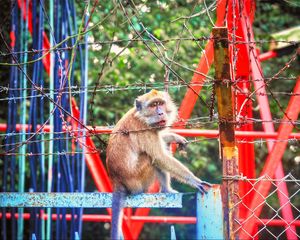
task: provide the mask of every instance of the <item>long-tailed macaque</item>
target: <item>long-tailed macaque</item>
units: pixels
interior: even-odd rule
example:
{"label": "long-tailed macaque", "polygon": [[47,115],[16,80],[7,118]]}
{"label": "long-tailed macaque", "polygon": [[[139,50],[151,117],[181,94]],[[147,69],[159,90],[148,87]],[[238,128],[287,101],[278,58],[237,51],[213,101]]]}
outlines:
{"label": "long-tailed macaque", "polygon": [[168,143],[175,142],[184,146],[187,142],[184,137],[168,131],[167,127],[173,123],[177,115],[177,110],[168,93],[154,90],[140,96],[135,101],[135,106],[125,114],[121,120],[116,125],[110,137],[107,149],[107,164],[108,170],[114,189],[112,201],[112,216],[111,239],[120,239],[121,229],[122,210],[125,198],[128,194],[145,193],[156,178],[159,180],[162,192],[177,192],[171,188],[170,181],[170,176],[197,189],[202,193],[206,192],[205,187],[211,187],[209,183],[202,181],[198,178],[174,157],[171,154],[167,147]]}

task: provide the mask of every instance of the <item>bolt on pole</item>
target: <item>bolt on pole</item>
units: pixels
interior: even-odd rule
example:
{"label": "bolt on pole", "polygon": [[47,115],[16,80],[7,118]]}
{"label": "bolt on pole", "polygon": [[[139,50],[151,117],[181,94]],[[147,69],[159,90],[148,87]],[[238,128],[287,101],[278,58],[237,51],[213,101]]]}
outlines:
{"label": "bolt on pole", "polygon": [[235,141],[234,122],[234,118],[231,86],[232,84],[230,70],[230,58],[228,44],[228,31],[226,27],[216,27],[212,30],[214,41],[214,53],[215,75],[215,89],[217,100],[217,105],[219,122],[220,150],[220,156],[222,161],[223,171],[222,197],[224,220],[224,235],[226,239],[238,239],[238,205],[237,207],[238,199],[238,182],[234,177],[238,175],[238,152]]}

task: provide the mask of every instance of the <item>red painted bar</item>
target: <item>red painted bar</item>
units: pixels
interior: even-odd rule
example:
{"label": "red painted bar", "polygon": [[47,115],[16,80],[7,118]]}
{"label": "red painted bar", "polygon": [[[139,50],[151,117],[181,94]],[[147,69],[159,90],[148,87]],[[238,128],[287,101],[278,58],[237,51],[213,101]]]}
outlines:
{"label": "red painted bar", "polygon": [[[190,216],[132,216],[131,219],[132,222],[156,223],[181,224],[196,224],[196,217]],[[256,221],[258,225],[267,226],[287,226],[294,225],[300,228],[300,220],[296,220],[292,222],[287,222],[283,220],[279,219],[261,219]],[[109,215],[83,214],[83,221],[88,222],[111,222],[111,216]],[[24,213],[22,217],[26,220],[30,219],[30,213]],[[66,221],[70,221],[72,217],[71,214],[66,214]],[[11,213],[6,213],[6,218],[11,220]],[[52,220],[57,220],[57,215],[52,213]],[[43,216],[45,220],[48,219],[48,215],[44,214]],[[19,215],[16,213],[14,218],[18,219]],[[244,219],[240,219],[240,223],[244,221]],[[2,213],[0,213],[0,220],[2,217]]]}
{"label": "red painted bar", "polygon": [[[248,234],[252,235],[256,222],[255,218],[258,218],[261,212],[265,202],[265,199],[271,187],[271,182],[267,181],[258,183],[255,187],[255,192],[252,203],[249,207],[249,210],[246,219],[248,219],[245,223],[243,227],[244,231],[241,231],[240,239],[250,239]],[[261,173],[261,176],[267,175],[272,178],[285,151],[287,144],[286,140],[281,142],[276,142],[274,145],[273,150],[268,156],[264,167]],[[290,99],[286,112],[287,116],[292,120],[297,120],[300,109],[300,96],[294,95]],[[281,123],[279,127],[278,134],[279,132],[278,139],[287,139],[292,130],[294,126],[288,123]],[[293,93],[300,93],[300,76],[297,81]],[[285,121],[289,120],[285,115],[283,119]]]}
{"label": "red painted bar", "polygon": [[277,53],[274,51],[269,51],[264,53],[263,53],[259,55],[258,54],[258,59],[261,61],[265,61],[269,59],[277,57]]}
{"label": "red painted bar", "polygon": [[[199,137],[214,138],[218,138],[219,134],[218,130],[196,129],[172,129],[172,131],[183,136],[188,137]],[[278,133],[274,132],[252,131],[235,131],[235,133],[236,137],[240,139],[244,138],[246,139],[250,138],[261,139],[275,139],[278,137]],[[89,129],[96,134],[110,134],[112,131],[112,129],[105,127],[96,127],[95,130],[91,127],[88,126]],[[289,136],[290,139],[300,139],[300,133],[291,133]],[[5,132],[6,130],[6,124],[1,123],[3,124],[0,124],[0,132]],[[16,131],[20,131],[22,127],[21,123],[16,125]],[[48,125],[44,128],[44,132],[49,132],[50,129]],[[28,127],[28,125],[26,125],[26,130]],[[39,128],[39,124],[37,128],[38,129]]]}

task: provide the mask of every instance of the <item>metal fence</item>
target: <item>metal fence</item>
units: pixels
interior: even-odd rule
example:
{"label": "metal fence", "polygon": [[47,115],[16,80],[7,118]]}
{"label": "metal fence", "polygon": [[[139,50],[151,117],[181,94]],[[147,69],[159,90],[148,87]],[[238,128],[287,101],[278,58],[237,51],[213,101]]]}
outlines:
{"label": "metal fence", "polygon": [[[267,175],[265,175],[256,179],[250,179],[238,176],[230,179],[226,177],[225,181],[238,181],[248,185],[249,191],[243,194],[238,194],[240,200],[229,210],[239,209],[240,217],[236,216],[235,220],[237,224],[235,231],[241,239],[247,238],[254,239],[300,239],[300,180],[295,178],[291,173],[281,179],[274,179]],[[289,196],[286,196],[282,189],[285,184],[288,189]],[[266,187],[270,186],[268,194],[264,197],[264,193]],[[288,206],[291,207],[292,212],[286,212]]]}

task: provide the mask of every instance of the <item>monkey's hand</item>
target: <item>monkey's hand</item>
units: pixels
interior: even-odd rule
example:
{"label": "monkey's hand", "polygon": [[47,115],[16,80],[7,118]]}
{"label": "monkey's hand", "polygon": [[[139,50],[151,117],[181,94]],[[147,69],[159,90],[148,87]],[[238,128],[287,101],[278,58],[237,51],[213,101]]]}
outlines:
{"label": "monkey's hand", "polygon": [[207,188],[209,188],[213,186],[209,183],[205,181],[203,181],[197,178],[196,183],[195,181],[195,186],[199,191],[202,194],[207,193]]}
{"label": "monkey's hand", "polygon": [[162,135],[163,140],[168,144],[173,143],[171,142],[176,142],[178,144],[179,150],[183,150],[185,149],[188,142],[185,138],[177,134],[168,132],[164,132]]}
{"label": "monkey's hand", "polygon": [[178,145],[179,152],[180,151],[185,151],[186,147],[187,147],[188,141],[183,137],[179,135],[177,135],[176,142]]}

